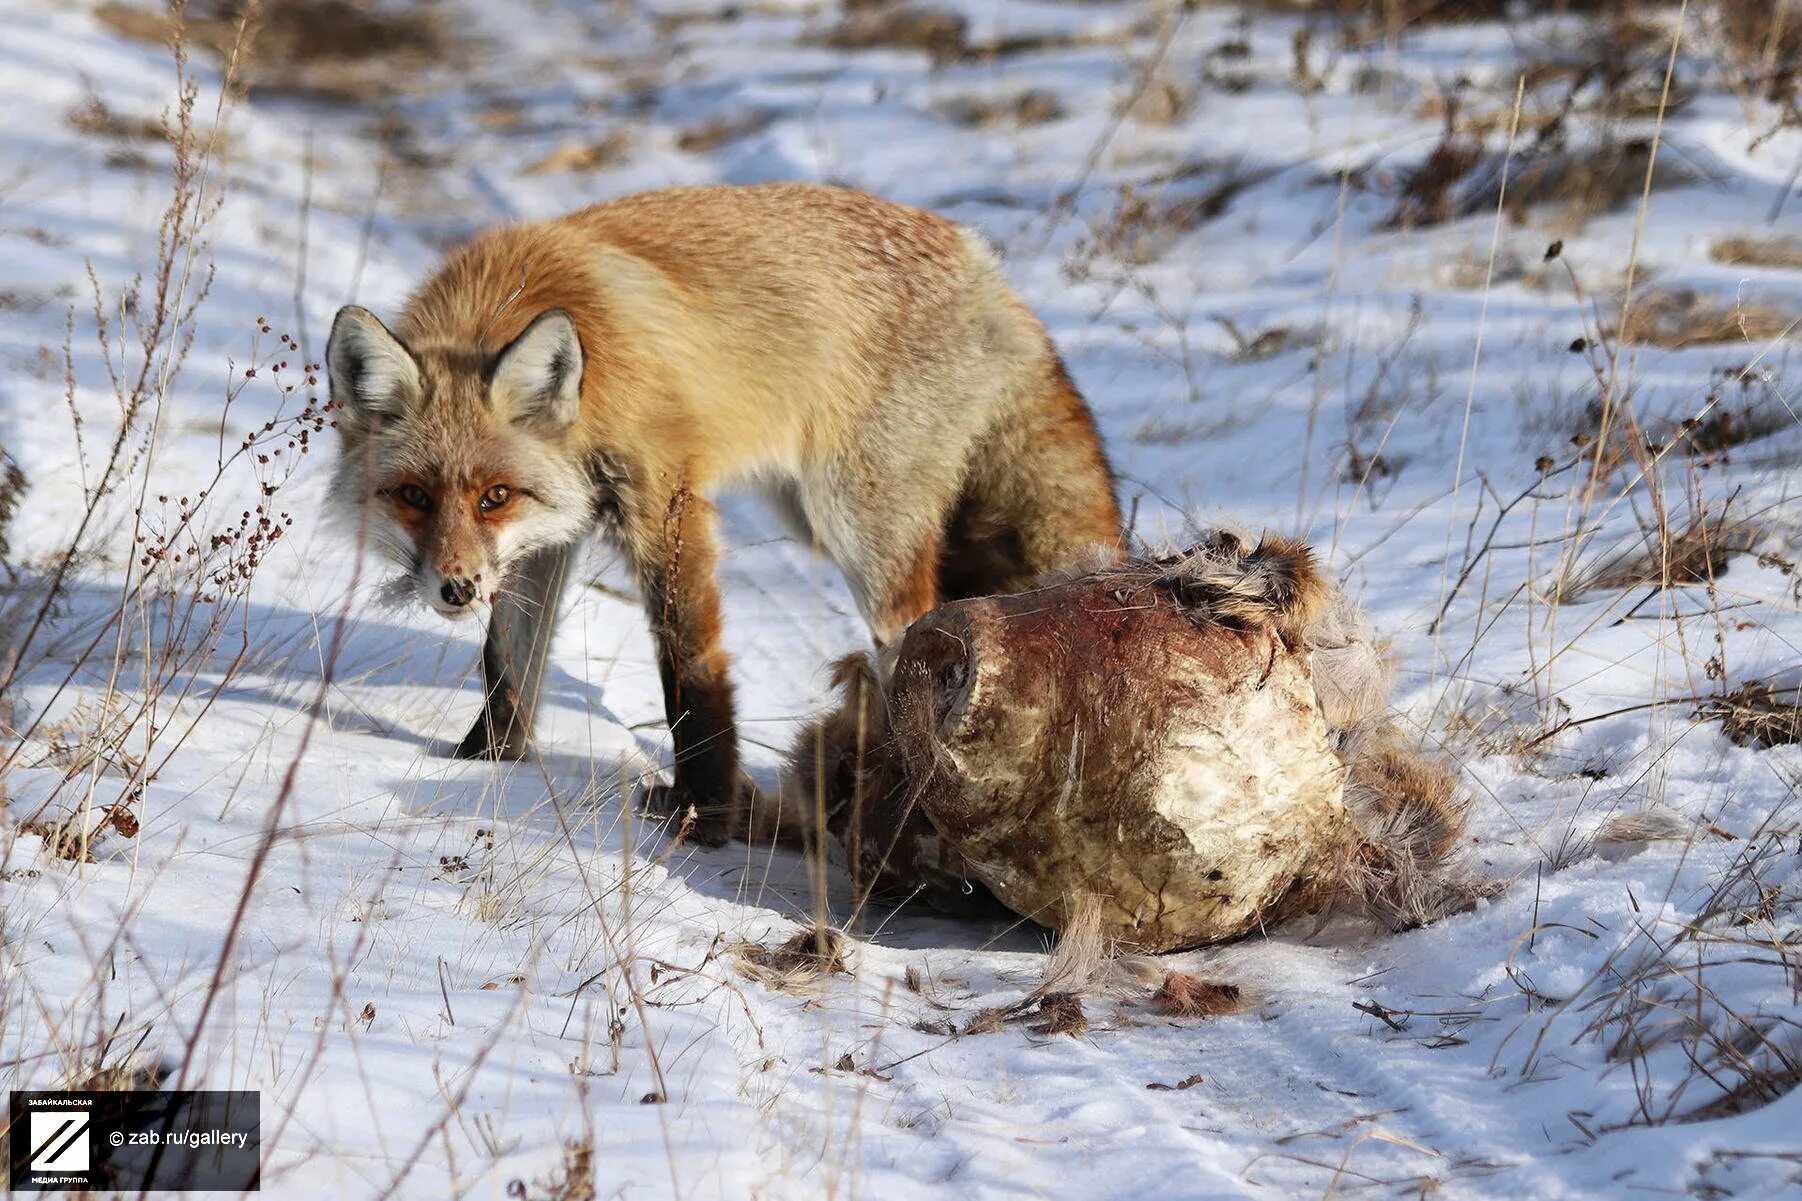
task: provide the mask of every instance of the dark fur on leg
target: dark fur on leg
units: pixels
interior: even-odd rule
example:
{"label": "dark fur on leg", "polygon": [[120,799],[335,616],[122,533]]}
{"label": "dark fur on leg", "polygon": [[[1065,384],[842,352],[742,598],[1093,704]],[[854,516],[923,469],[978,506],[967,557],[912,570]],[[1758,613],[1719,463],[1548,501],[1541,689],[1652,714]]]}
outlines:
{"label": "dark fur on leg", "polygon": [[674,745],[674,783],[647,788],[644,807],[650,812],[662,814],[678,825],[693,815],[692,838],[703,845],[718,846],[742,834],[745,784],[739,773],[732,692],[723,673],[696,669],[696,665],[683,661],[675,636],[659,632],[659,663],[666,704],[666,717]]}
{"label": "dark fur on leg", "polygon": [[494,605],[484,643],[482,657],[484,710],[453,752],[455,757],[467,759],[519,760],[529,752],[535,712],[542,692],[547,656],[555,631],[561,594],[576,551],[574,547],[550,547],[531,553],[510,575]]}
{"label": "dark fur on leg", "polygon": [[664,560],[641,566],[641,587],[657,646],[666,717],[674,746],[674,780],[671,785],[648,790],[647,801],[679,823],[692,809],[694,841],[718,846],[743,833],[743,782],[739,769],[733,696],[727,656],[720,643],[720,604],[714,573],[717,560],[712,504],[684,490],[677,492],[668,505]]}

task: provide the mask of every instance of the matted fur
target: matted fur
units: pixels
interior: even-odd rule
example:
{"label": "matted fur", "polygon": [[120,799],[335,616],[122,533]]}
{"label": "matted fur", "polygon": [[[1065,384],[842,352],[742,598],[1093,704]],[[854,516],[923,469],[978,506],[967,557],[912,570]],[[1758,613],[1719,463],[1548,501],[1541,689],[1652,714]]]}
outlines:
{"label": "matted fur", "polygon": [[1323,610],[1332,589],[1305,543],[1266,532],[1254,548],[1233,532],[1219,530],[1191,550],[1155,561],[1162,569],[1157,582],[1171,591],[1197,621],[1216,622],[1236,628],[1273,627],[1291,647],[1301,645],[1306,631]]}
{"label": "matted fur", "polygon": [[[1342,799],[1347,818],[1340,845],[1268,915],[1273,922],[1302,911],[1346,911],[1395,930],[1431,921],[1470,904],[1488,888],[1455,862],[1467,823],[1467,802],[1454,772],[1425,752],[1397,726],[1386,707],[1390,667],[1386,648],[1361,612],[1324,576],[1304,544],[1267,533],[1255,546],[1234,534],[1218,533],[1185,552],[1102,564],[1085,575],[1068,569],[1043,579],[1035,596],[1085,578],[1104,581],[1123,606],[1149,588],[1177,602],[1192,622],[1249,631],[1269,630],[1311,661],[1314,688],[1334,752],[1347,769]],[[787,777],[801,794],[818,798],[817,810],[842,812],[854,803],[845,783],[854,780],[863,795],[918,797],[932,787],[933,762],[904,765],[888,739],[903,721],[931,721],[929,701],[910,680],[892,678],[869,656],[841,660],[836,679],[844,693],[843,704],[803,730],[794,745]],[[933,834],[930,819],[913,804],[893,837],[916,842]],[[889,883],[913,888],[932,901],[947,891],[948,877],[928,883],[889,870]],[[933,739],[915,736],[909,744],[934,746]],[[860,872],[868,880],[873,865],[865,861]],[[804,815],[788,810],[790,823]]]}
{"label": "matted fur", "polygon": [[919,717],[918,710],[899,695],[892,701],[883,689],[876,656],[861,653],[844,656],[832,665],[832,679],[842,703],[802,729],[791,748],[788,765],[774,797],[761,797],[751,806],[749,835],[752,840],[796,845],[817,851],[828,837],[841,851],[858,890],[889,890],[924,899],[945,912],[971,912],[992,907],[992,901],[973,880],[961,857],[939,835],[916,802],[930,781],[909,776],[903,756],[891,752],[894,727]]}

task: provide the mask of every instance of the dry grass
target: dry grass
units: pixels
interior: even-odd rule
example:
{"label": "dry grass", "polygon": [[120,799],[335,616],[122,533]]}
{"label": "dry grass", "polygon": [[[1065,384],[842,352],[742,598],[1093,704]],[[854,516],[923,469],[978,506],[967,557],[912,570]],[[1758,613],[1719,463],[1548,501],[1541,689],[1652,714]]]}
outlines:
{"label": "dry grass", "polygon": [[[1591,218],[1639,202],[1650,167],[1653,190],[1676,187],[1696,182],[1696,174],[1672,156],[1662,155],[1653,163],[1651,141],[1642,137],[1621,139],[1609,136],[1593,147],[1563,148],[1529,156],[1511,165],[1508,183],[1508,211],[1520,220],[1531,210],[1548,210],[1567,228],[1579,227]],[[1493,188],[1487,178],[1469,201],[1487,208],[1500,185],[1499,164],[1493,164]]]}
{"label": "dry grass", "polygon": [[1079,995],[1071,993],[1052,993],[1041,998],[1036,1016],[1041,1020],[1029,1027],[1033,1033],[1049,1036],[1057,1035],[1080,1036],[1091,1028]]}
{"label": "dry grass", "polygon": [[28,488],[27,478],[13,457],[0,446],[0,570],[9,580],[16,578],[10,539],[11,526]]}
{"label": "dry grass", "polygon": [[774,122],[777,116],[775,112],[764,110],[749,110],[732,115],[716,117],[680,132],[675,139],[676,148],[687,153],[706,153],[760,132]]}
{"label": "dry grass", "polygon": [[965,55],[968,20],[960,14],[949,10],[904,5],[851,8],[840,23],[817,39],[819,45],[842,50],[892,49],[925,51],[935,62],[946,63],[956,61]]}
{"label": "dry grass", "polygon": [[1057,94],[1045,89],[1029,89],[1004,97],[969,96],[950,99],[936,106],[939,113],[958,124],[976,128],[1019,128],[1047,123],[1065,117],[1065,109]]}
{"label": "dry grass", "polygon": [[946,9],[880,0],[852,0],[839,23],[823,33],[808,37],[808,43],[841,50],[893,49],[925,52],[938,66],[961,62],[984,62],[1024,54],[1126,41],[1132,32],[1092,34],[1057,30],[1004,36],[991,41],[973,42],[968,37],[968,21],[962,14]]}
{"label": "dry grass", "polygon": [[128,1053],[110,1061],[87,1066],[73,1073],[59,1087],[75,1091],[96,1091],[109,1092],[132,1091],[155,1091],[161,1089],[171,1073],[165,1065]]}
{"label": "dry grass", "polygon": [[1682,525],[1659,529],[1655,524],[1644,530],[1640,543],[1604,550],[1572,571],[1555,593],[1559,600],[1572,600],[1597,592],[1620,593],[1643,588],[1655,589],[1709,584],[1727,573],[1733,556],[1757,553],[1778,536],[1775,530],[1755,520],[1730,517],[1724,512],[1692,511]]}
{"label": "dry grass", "polygon": [[1124,185],[1116,191],[1112,207],[1092,220],[1065,270],[1074,278],[1086,278],[1099,262],[1109,262],[1130,268],[1147,266],[1164,258],[1181,238],[1225,214],[1229,207],[1248,189],[1268,178],[1274,169],[1266,167],[1248,167],[1238,161],[1207,161],[1190,163],[1151,179],[1142,185]]}
{"label": "dry grass", "polygon": [[732,962],[739,975],[778,991],[805,992],[817,987],[831,976],[848,973],[844,936],[838,931],[822,925],[803,930],[775,948],[761,943],[738,943],[729,950]]}
{"label": "dry grass", "polygon": [[[179,38],[172,47],[176,94],[158,134],[169,142],[167,187],[160,217],[152,211],[146,252],[88,267],[91,310],[70,316],[63,348],[64,402],[84,504],[62,515],[54,546],[40,548],[0,598],[0,699],[40,688],[34,712],[9,713],[0,741],[0,778],[13,766],[47,766],[29,806],[15,798],[4,823],[10,841],[21,831],[41,837],[44,875],[68,871],[55,859],[92,860],[100,838],[137,836],[137,807],[253,657],[271,649],[251,646],[248,593],[266,555],[292,527],[280,493],[331,418],[312,398],[318,377],[293,335],[279,334],[261,318],[241,322],[249,346],[207,365],[223,391],[206,424],[218,439],[212,460],[167,461],[172,404],[212,281],[210,233],[226,175],[212,158],[240,90],[228,71],[209,123],[196,112],[200,91]],[[110,970],[138,937],[139,897],[111,923],[81,925],[74,941],[90,957],[91,975],[63,977],[88,1001],[59,1016],[41,994],[25,1006],[0,1003],[9,1039],[27,1038],[33,1018],[67,1065],[67,1080],[110,1089],[163,1078],[164,1068],[139,1068],[109,1051],[125,1017],[107,994],[117,974]],[[188,1034],[163,1011],[133,1026],[155,1032],[173,1089],[190,1087],[204,1074],[202,1042],[238,1016],[216,1008],[229,971],[206,971],[180,990],[190,1002]],[[306,734],[280,788],[265,800],[263,836],[218,900],[229,917],[213,934],[220,965],[237,963],[252,896],[278,837]],[[96,396],[77,393],[77,339],[108,369]],[[321,718],[337,651],[335,641],[321,660],[320,685],[305,725],[309,736]],[[4,972],[22,993],[34,988],[12,954]],[[106,118],[91,110],[77,116],[104,133]],[[264,1133],[277,1143],[285,1114]],[[162,32],[180,31],[179,6]],[[23,488],[0,477],[0,496]]]}
{"label": "dry grass", "polygon": [[109,107],[98,96],[90,94],[84,102],[71,108],[68,114],[69,125],[77,130],[94,136],[131,141],[168,141],[168,130],[160,118],[136,117],[122,115]]}
{"label": "dry grass", "polygon": [[1138,82],[1121,104],[1117,114],[1141,124],[1159,126],[1175,125],[1185,121],[1191,114],[1196,97],[1195,88],[1165,68],[1156,71]]}
{"label": "dry grass", "polygon": [[1802,743],[1802,690],[1793,685],[1774,685],[1768,681],[1754,680],[1703,704],[1699,716],[1721,720],[1723,733],[1738,745],[1765,748]]}
{"label": "dry grass", "polygon": [[1768,437],[1790,427],[1794,423],[1788,411],[1779,404],[1754,402],[1737,405],[1718,403],[1705,417],[1689,419],[1679,424],[1678,432],[1686,441],[1685,449],[1692,454],[1709,461],[1724,457],[1733,449]]}
{"label": "dry grass", "polygon": [[1227,357],[1233,362],[1242,364],[1260,362],[1296,349],[1311,349],[1319,346],[1322,340],[1322,330],[1318,327],[1296,327],[1279,323],[1249,333],[1229,316],[1215,315],[1214,320],[1228,335],[1235,345]]}
{"label": "dry grass", "polygon": [[1554,702],[1559,712],[1551,721],[1541,712],[1529,687],[1524,684],[1508,684],[1496,688],[1475,690],[1448,714],[1444,724],[1444,745],[1449,750],[1481,756],[1500,756],[1516,760],[1525,769],[1531,769],[1538,754],[1543,753],[1548,728],[1556,728],[1556,721],[1569,716],[1569,706],[1560,700]]}
{"label": "dry grass", "polygon": [[632,144],[631,134],[624,129],[617,129],[595,142],[567,142],[556,150],[526,166],[521,173],[529,176],[534,175],[604,170],[617,165],[625,159]]}
{"label": "dry grass", "polygon": [[1802,270],[1802,238],[1782,236],[1764,237],[1738,236],[1717,241],[1711,248],[1711,258],[1718,263],[1790,270]]}
{"label": "dry grass", "polygon": [[506,1192],[508,1197],[523,1201],[594,1201],[597,1196],[593,1142],[591,1137],[564,1143],[563,1162],[559,1168],[530,1182],[516,1179],[509,1182]]}
{"label": "dry grass", "polygon": [[[232,58],[245,17],[250,17],[245,44],[250,53],[239,61],[239,82],[245,87],[360,104],[407,91],[426,71],[451,65],[460,55],[460,45],[450,34],[436,8],[422,4],[374,8],[347,0],[274,0],[259,5],[246,0],[207,0],[189,5],[179,28],[186,46],[202,49],[225,61]],[[167,45],[176,35],[179,23],[165,12],[110,0],[96,8],[95,17],[109,29],[131,38]]]}
{"label": "dry grass", "polygon": [[1480,140],[1457,130],[1448,132],[1420,166],[1404,177],[1385,227],[1404,231],[1495,211],[1502,190],[1504,165],[1507,172],[1503,210],[1517,223],[1536,218],[1550,228],[1571,232],[1597,216],[1638,202],[1651,165],[1654,191],[1696,182],[1695,173],[1668,155],[1660,155],[1653,165],[1650,139],[1605,136],[1591,146],[1552,145],[1517,149],[1511,159],[1504,151],[1486,149]]}
{"label": "dry grass", "polygon": [[1324,10],[1353,22],[1355,28],[1391,36],[1410,26],[1432,24],[1457,24],[1508,21],[1518,16],[1548,13],[1579,15],[1602,15],[1632,10],[1632,0],[1529,0],[1525,3],[1514,3],[1509,0],[1302,0],[1282,7]]}
{"label": "dry grass", "polygon": [[1802,5],[1793,0],[1716,0],[1702,7],[1700,15],[1704,26],[1722,49],[1734,76],[1734,84],[1741,93],[1755,96],[1784,110],[1778,127],[1802,122],[1802,112],[1798,112],[1798,94],[1802,87]]}
{"label": "dry grass", "polygon": [[[1794,919],[1802,898],[1796,891],[1798,855],[1785,844],[1793,841],[1793,828],[1766,827],[1751,835],[1691,917],[1646,920],[1634,940],[1570,1002],[1573,1011],[1593,1014],[1581,1035],[1604,1043],[1609,1062],[1630,1068],[1635,1108],[1622,1125],[1656,1125],[1707,1120],[1752,1110],[1780,1099],[1802,1084],[1802,1024],[1786,1004],[1747,1006],[1735,1000],[1762,981],[1778,998],[1791,998],[1802,960],[1794,938]],[[1538,1043],[1529,1058],[1529,1070],[1544,1044]]]}
{"label": "dry grass", "polygon": [[1636,300],[1623,319],[1617,320],[1612,334],[1625,342],[1674,349],[1725,343],[1766,343],[1791,334],[1797,327],[1797,315],[1771,305],[1731,303],[1688,289],[1661,289]]}
{"label": "dry grass", "polygon": [[1383,224],[1389,229],[1406,230],[1442,223],[1473,211],[1475,207],[1459,196],[1462,185],[1484,159],[1482,148],[1473,141],[1455,134],[1449,130],[1421,164],[1404,177],[1393,209]]}

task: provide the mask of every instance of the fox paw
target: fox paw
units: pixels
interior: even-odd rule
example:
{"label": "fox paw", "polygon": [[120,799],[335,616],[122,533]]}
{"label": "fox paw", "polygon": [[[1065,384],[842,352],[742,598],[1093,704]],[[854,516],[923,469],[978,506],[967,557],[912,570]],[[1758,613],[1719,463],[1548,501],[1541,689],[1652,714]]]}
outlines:
{"label": "fox paw", "polygon": [[478,717],[474,725],[452,751],[452,757],[465,760],[484,760],[515,761],[525,758],[529,750],[529,741],[525,736],[510,728],[504,736],[496,737],[493,726],[485,714]]}

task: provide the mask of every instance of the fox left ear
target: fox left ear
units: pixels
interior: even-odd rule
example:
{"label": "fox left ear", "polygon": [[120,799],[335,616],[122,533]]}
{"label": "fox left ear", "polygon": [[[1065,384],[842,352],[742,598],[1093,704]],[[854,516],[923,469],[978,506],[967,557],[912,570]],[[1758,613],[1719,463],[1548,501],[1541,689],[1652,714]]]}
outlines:
{"label": "fox left ear", "polygon": [[579,415],[581,379],[585,359],[573,319],[563,309],[551,309],[539,315],[498,357],[491,378],[491,390],[513,420],[555,431],[571,425]]}
{"label": "fox left ear", "polygon": [[420,378],[416,362],[404,345],[369,310],[349,304],[336,314],[325,353],[332,398],[342,407],[347,418],[360,427],[399,420],[420,395]]}

